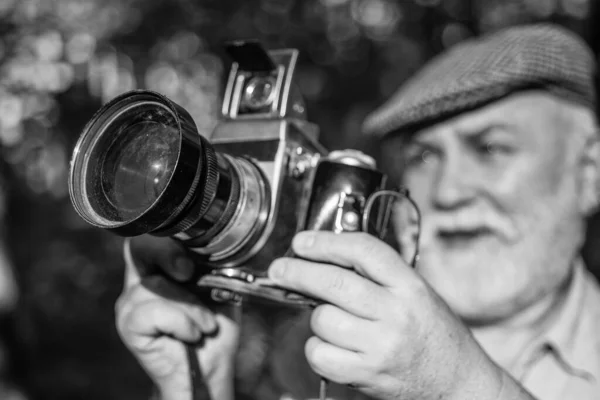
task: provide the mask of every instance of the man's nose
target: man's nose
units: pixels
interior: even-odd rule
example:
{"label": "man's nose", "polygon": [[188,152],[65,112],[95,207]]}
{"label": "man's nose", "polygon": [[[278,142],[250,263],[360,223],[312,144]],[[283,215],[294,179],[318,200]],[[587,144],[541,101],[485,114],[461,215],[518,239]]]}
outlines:
{"label": "man's nose", "polygon": [[454,209],[468,203],[475,197],[476,191],[476,184],[477,166],[468,162],[464,156],[460,154],[445,157],[444,162],[441,163],[433,191],[433,206],[439,209]]}

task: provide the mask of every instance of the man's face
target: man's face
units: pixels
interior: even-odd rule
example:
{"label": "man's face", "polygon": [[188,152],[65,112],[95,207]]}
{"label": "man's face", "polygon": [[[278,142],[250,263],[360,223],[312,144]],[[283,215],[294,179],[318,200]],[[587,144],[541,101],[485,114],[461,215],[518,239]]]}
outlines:
{"label": "man's face", "polygon": [[549,95],[538,92],[528,92],[519,94],[420,131],[408,142],[394,148],[392,143],[386,145],[387,151],[395,151],[396,160],[402,157],[402,165],[395,165],[396,170],[403,170],[402,183],[408,189],[421,210],[423,220],[418,271],[442,297],[458,315],[473,324],[483,324],[510,317],[542,297],[558,289],[568,278],[572,260],[583,240],[584,230],[584,216],[578,201],[580,189],[579,164],[572,145],[575,137],[561,104]]}

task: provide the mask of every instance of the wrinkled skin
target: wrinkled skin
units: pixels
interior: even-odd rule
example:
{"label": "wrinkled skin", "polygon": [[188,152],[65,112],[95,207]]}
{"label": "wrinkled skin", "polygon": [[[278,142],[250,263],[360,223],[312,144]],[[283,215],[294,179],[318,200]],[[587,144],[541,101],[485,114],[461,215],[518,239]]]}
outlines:
{"label": "wrinkled skin", "polygon": [[471,336],[468,330],[431,289],[404,261],[395,250],[373,237],[363,233],[350,233],[339,235],[328,232],[306,232],[295,236],[294,249],[302,259],[280,259],[271,266],[270,276],[278,284],[322,299],[326,302],[314,310],[311,319],[311,327],[314,334],[306,343],[305,352],[311,367],[319,374],[337,383],[350,384],[369,395],[381,399],[409,398],[414,399],[462,398],[474,380],[487,379],[495,383],[486,388],[491,399],[501,391],[502,372],[490,362]]}

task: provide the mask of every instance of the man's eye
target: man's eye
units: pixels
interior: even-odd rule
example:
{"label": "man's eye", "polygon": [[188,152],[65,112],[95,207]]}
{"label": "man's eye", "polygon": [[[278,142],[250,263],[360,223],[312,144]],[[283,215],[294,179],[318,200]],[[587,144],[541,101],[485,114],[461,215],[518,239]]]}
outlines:
{"label": "man's eye", "polygon": [[435,155],[434,154],[431,150],[424,150],[421,154],[421,158],[423,163],[428,163],[432,161],[433,161]]}
{"label": "man's eye", "polygon": [[496,142],[488,142],[479,146],[479,151],[488,155],[495,156],[499,155],[508,154],[512,151],[511,147],[502,143]]}
{"label": "man's eye", "polygon": [[433,151],[425,149],[425,150],[414,152],[406,157],[406,164],[411,166],[415,166],[429,163],[433,161],[435,154]]}

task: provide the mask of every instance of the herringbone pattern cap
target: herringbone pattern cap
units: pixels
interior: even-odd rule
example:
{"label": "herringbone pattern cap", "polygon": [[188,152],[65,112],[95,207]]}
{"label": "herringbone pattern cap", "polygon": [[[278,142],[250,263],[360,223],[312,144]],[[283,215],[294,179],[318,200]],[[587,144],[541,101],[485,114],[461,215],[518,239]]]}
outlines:
{"label": "herringbone pattern cap", "polygon": [[533,88],[542,88],[594,108],[596,97],[594,86],[595,62],[592,51],[579,36],[561,27],[550,24],[536,24],[507,28],[492,34],[460,43],[433,59],[403,85],[389,100],[367,117],[363,125],[363,131],[369,135],[383,136],[391,132],[403,131],[430,123],[488,103],[517,91]]}

